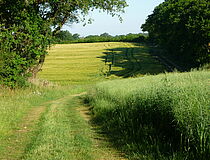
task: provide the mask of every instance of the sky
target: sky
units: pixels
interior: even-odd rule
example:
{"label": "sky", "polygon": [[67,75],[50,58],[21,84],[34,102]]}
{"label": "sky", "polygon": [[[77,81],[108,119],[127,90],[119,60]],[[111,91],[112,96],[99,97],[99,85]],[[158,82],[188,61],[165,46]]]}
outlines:
{"label": "sky", "polygon": [[123,18],[123,22],[122,23],[120,22],[118,17],[112,17],[112,16],[102,12],[100,14],[98,10],[91,12],[90,13],[88,17],[95,20],[91,23],[93,24],[88,24],[85,26],[83,26],[84,23],[73,24],[70,26],[65,26],[61,29],[63,30],[67,30],[71,33],[73,34],[77,33],[81,36],[95,35],[99,35],[106,32],[113,36],[118,35],[125,35],[129,33],[142,33],[141,28],[140,28],[142,24],[144,24],[146,19],[148,15],[152,14],[152,12],[156,6],[163,2],[165,0],[126,0],[129,6],[125,8],[125,13],[122,13],[121,16]]}

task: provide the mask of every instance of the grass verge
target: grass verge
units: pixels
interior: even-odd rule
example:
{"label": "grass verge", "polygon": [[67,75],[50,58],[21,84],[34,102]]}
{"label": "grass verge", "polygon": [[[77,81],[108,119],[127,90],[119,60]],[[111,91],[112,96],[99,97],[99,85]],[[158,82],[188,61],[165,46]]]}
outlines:
{"label": "grass verge", "polygon": [[88,99],[93,107],[93,116],[96,123],[100,124],[107,134],[114,139],[114,141],[120,148],[129,153],[131,159],[201,159],[205,160],[209,159],[210,147],[209,143],[210,137],[209,127],[210,119],[210,112],[209,108],[210,104],[209,97],[209,79],[210,75],[208,71],[195,71],[187,73],[177,73],[165,74],[154,76],[146,76],[141,78],[121,80],[117,80],[100,83],[96,86],[95,90],[90,92]]}

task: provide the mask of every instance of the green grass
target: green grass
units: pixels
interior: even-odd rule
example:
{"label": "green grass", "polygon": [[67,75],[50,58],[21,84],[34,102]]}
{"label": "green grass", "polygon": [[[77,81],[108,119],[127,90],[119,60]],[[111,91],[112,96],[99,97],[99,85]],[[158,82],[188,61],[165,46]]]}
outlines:
{"label": "green grass", "polygon": [[[21,133],[21,129],[23,131],[25,126],[20,125],[26,123],[23,121],[26,121],[31,118],[26,118],[27,114],[34,114],[29,112],[37,109],[41,106],[45,106],[46,104],[45,103],[50,101],[56,99],[63,97],[65,95],[69,94],[69,92],[75,87],[44,87],[46,88],[40,87],[31,87],[33,88],[25,89],[9,90],[1,87],[0,94],[0,149],[0,159],[7,157],[9,157],[8,147],[16,145],[16,141],[15,143],[11,142],[17,140],[19,135],[20,136],[24,142],[23,146],[27,144],[30,139],[25,132]],[[28,130],[33,130],[33,126],[34,127],[32,122],[29,122],[32,124],[24,124],[31,129]],[[14,154],[16,149],[13,150]],[[23,137],[21,136],[24,135]]]}
{"label": "green grass", "polygon": [[27,160],[52,160],[50,159],[59,160],[61,159],[66,160],[70,159],[81,160],[88,160],[93,159],[92,148],[92,143],[90,139],[90,129],[88,125],[84,120],[79,114],[75,108],[78,107],[78,103],[70,97],[67,97],[53,102],[48,108],[46,112],[42,117],[41,121],[40,121],[38,126],[37,133],[34,135],[33,140],[30,145],[28,145],[26,153],[23,158]]}
{"label": "green grass", "polygon": [[[135,67],[136,59],[139,55],[139,60],[142,60],[154,62],[153,68],[157,68],[160,66],[156,60],[149,56],[148,47],[141,45],[139,46],[133,43],[94,43],[92,44],[80,44],[60,45],[56,45],[52,47],[44,65],[43,70],[39,75],[39,77],[59,84],[57,86],[47,87],[44,85],[52,85],[44,80],[42,87],[34,87],[26,89],[9,90],[4,88],[0,88],[0,159],[16,157],[17,160],[22,156],[24,149],[29,142],[33,146],[39,146],[32,143],[39,142],[30,142],[36,128],[36,124],[40,121],[39,117],[42,116],[40,106],[44,106],[43,113],[49,102],[69,94],[73,90],[83,84],[82,88],[91,87],[92,84],[109,79],[118,78],[123,78],[126,73],[126,76],[136,76],[140,75]],[[104,61],[104,56],[107,56],[107,52],[110,52],[110,49],[114,50],[115,58],[111,69],[108,73],[107,66]],[[37,119],[33,121],[33,111],[40,112],[40,115],[37,114]],[[33,154],[33,149],[27,152],[26,158]],[[123,62],[127,62],[124,66],[117,66]],[[71,86],[59,87],[60,84],[70,85]],[[163,72],[164,70],[160,67],[158,72]],[[154,69],[151,69],[147,71],[152,73]],[[131,75],[127,74],[132,71]],[[130,53],[130,57],[126,55]],[[109,59],[107,63],[111,63]],[[142,58],[146,55],[146,58]],[[133,67],[129,67],[130,64]],[[51,119],[47,120],[51,122]],[[31,120],[27,123],[30,118]]]}
{"label": "green grass", "polygon": [[[8,101],[9,97],[15,103],[10,106],[6,106],[17,110],[9,112],[5,115],[1,114],[1,133],[5,132],[1,136],[0,147],[0,159],[11,159],[16,160],[20,159],[27,160],[41,160],[45,159],[48,160],[54,159],[61,160],[59,159],[67,160],[71,159],[76,160],[96,160],[102,158],[105,160],[119,160],[117,151],[111,148],[109,143],[98,139],[103,139],[103,137],[95,131],[97,126],[92,127],[84,117],[85,113],[81,112],[81,108],[86,109],[83,105],[78,97],[86,90],[86,86],[66,87],[61,87],[57,86],[52,88],[37,88],[25,90],[17,90],[11,93],[5,89],[0,90],[4,92],[4,102]],[[2,120],[7,118],[8,123]],[[16,117],[18,113],[20,117]],[[15,108],[16,105],[20,107]],[[41,113],[35,113],[40,112],[41,107]],[[96,131],[100,131],[100,129]]]}
{"label": "green grass", "polygon": [[94,107],[92,111],[95,122],[101,125],[108,135],[113,139],[115,144],[128,153],[131,159],[158,159],[209,159],[210,147],[209,143],[210,137],[209,127],[210,121],[210,112],[209,108],[210,104],[209,91],[209,81],[210,73],[207,71],[194,71],[189,73],[179,73],[163,74],[155,76],[146,76],[141,78],[109,81],[97,84],[95,89],[90,92],[88,97],[91,104]]}
{"label": "green grass", "polygon": [[54,92],[54,88],[48,89],[39,88],[33,89],[22,89],[14,90],[12,91],[7,89],[1,88],[0,97],[0,124],[0,139],[5,135],[9,134],[11,129],[16,128],[16,126],[19,122],[23,116],[31,107],[35,107],[45,102],[55,98],[60,97],[68,92],[65,89],[65,91],[61,89],[60,92]]}
{"label": "green grass", "polygon": [[[108,42],[110,43],[102,43],[80,44],[61,44],[53,46],[49,52],[49,56],[47,56],[42,72],[39,73],[39,78],[44,79],[61,84],[67,85],[78,84],[82,84],[93,83],[107,79],[130,77],[137,76],[141,76],[145,74],[155,74],[159,73],[164,72],[165,68],[155,59],[149,54],[148,46],[131,43]],[[109,65],[111,65],[111,69],[109,71]],[[107,58],[107,64],[105,62]]]}

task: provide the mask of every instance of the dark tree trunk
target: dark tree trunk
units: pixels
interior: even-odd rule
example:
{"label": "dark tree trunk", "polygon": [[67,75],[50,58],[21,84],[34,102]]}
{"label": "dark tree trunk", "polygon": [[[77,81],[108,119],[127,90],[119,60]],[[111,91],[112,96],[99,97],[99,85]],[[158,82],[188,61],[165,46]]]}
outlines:
{"label": "dark tree trunk", "polygon": [[39,60],[38,64],[29,69],[29,71],[27,71],[33,75],[29,78],[34,79],[37,77],[37,74],[40,70],[41,72],[41,69],[44,63],[46,55],[41,55]]}

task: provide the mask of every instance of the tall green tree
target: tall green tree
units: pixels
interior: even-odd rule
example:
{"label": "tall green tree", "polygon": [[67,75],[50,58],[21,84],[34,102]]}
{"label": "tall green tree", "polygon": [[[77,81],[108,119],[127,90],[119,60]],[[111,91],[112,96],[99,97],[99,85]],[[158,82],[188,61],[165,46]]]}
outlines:
{"label": "tall green tree", "polygon": [[73,38],[74,40],[78,40],[80,37],[81,36],[77,33],[75,33],[74,35],[73,33]]}
{"label": "tall green tree", "polygon": [[74,39],[72,34],[68,31],[67,30],[65,31],[61,31],[55,35],[55,37],[57,40],[64,41],[70,41]]}
{"label": "tall green tree", "polygon": [[210,61],[209,49],[210,35],[210,9],[209,11],[210,4],[210,0],[164,0],[166,1],[156,7],[152,14],[148,18],[142,26],[143,31],[148,31],[150,38],[154,40],[158,44],[167,51],[168,54],[178,59],[179,60],[189,64],[193,67],[199,66],[201,64],[209,63]]}
{"label": "tall green tree", "polygon": [[113,16],[119,16],[119,15],[127,5],[125,0],[8,0],[0,0],[0,69],[0,82],[10,86],[15,87],[18,83],[21,84],[25,81],[26,77],[31,74],[35,76],[42,66],[44,62],[47,53],[46,51],[50,44],[51,37],[57,34],[65,23],[76,23],[80,21],[85,21],[86,16],[90,10],[98,9],[105,11]]}
{"label": "tall green tree", "polygon": [[105,33],[107,32],[104,33],[99,36],[104,37],[112,37],[112,36],[108,34],[110,33]]}

